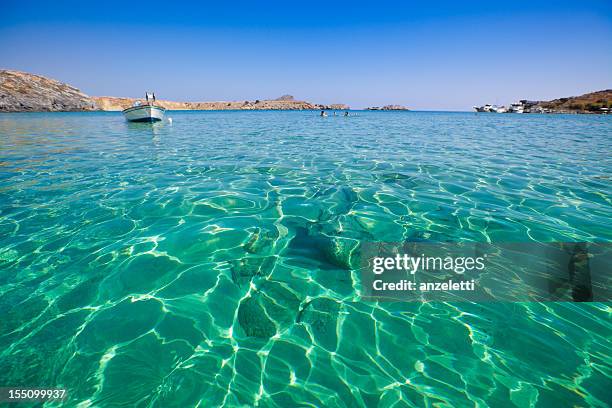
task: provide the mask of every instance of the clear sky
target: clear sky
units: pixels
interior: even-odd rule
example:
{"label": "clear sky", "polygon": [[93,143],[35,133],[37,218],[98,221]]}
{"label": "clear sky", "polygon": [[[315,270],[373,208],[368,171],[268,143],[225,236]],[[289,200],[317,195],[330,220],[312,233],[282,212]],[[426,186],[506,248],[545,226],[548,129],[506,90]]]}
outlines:
{"label": "clear sky", "polygon": [[16,69],[48,76],[73,85],[90,95],[141,96],[146,89],[154,90],[160,99],[199,101],[204,100],[235,100],[272,98],[288,93],[305,100],[322,103],[345,102],[356,108],[385,104],[403,104],[415,109],[468,110],[474,105],[488,103],[506,104],[519,99],[549,99],[612,88],[612,1],[405,1],[396,3],[377,1],[260,2],[202,1],[191,5],[177,1],[125,1],[117,2],[0,0],[0,68]]}

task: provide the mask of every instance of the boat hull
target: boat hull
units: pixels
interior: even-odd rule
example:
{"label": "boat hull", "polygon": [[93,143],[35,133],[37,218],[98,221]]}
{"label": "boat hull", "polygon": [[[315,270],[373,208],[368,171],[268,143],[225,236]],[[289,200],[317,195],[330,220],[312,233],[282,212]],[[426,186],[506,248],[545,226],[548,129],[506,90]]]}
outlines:
{"label": "boat hull", "polygon": [[146,105],[142,106],[133,107],[123,110],[123,114],[128,121],[135,122],[154,122],[163,120],[165,113],[165,109],[161,107],[155,106]]}

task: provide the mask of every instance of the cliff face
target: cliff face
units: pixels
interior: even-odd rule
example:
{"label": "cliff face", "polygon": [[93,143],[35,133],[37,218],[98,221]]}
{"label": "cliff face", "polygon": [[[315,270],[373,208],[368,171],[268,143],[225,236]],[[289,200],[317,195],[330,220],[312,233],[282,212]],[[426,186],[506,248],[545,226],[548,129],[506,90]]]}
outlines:
{"label": "cliff face", "polygon": [[45,77],[17,71],[5,70],[0,70],[0,112],[41,111],[85,111],[98,109],[94,101],[74,87]]}
{"label": "cliff face", "polygon": [[[156,104],[170,110],[315,110],[338,109],[350,109],[347,105],[340,104],[324,105],[295,100],[292,96],[286,95],[282,97],[274,100],[239,101],[223,102],[179,102],[163,100],[157,100]],[[137,101],[144,102],[144,99],[134,98],[109,97],[103,96],[93,98],[99,108],[106,111],[120,111],[131,106]]]}

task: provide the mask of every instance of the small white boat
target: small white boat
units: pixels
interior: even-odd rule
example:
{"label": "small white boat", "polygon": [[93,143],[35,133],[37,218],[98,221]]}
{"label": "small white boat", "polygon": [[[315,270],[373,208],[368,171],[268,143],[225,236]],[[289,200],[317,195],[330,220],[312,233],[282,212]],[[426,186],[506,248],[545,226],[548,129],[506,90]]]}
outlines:
{"label": "small white boat", "polygon": [[155,105],[155,97],[154,93],[150,94],[147,92],[145,96],[146,101],[145,104],[141,104],[140,101],[135,102],[135,105],[122,111],[126,119],[133,122],[154,122],[163,120],[166,109]]}
{"label": "small white boat", "polygon": [[505,106],[501,106],[493,105],[490,109],[491,112],[500,113],[507,113],[507,109]]}
{"label": "small white boat", "polygon": [[514,103],[510,105],[509,112],[516,113],[524,113],[524,105],[521,103]]}
{"label": "small white boat", "polygon": [[486,105],[478,107],[479,106],[474,106],[473,108],[478,112],[493,112],[493,106],[489,104],[486,104]]}

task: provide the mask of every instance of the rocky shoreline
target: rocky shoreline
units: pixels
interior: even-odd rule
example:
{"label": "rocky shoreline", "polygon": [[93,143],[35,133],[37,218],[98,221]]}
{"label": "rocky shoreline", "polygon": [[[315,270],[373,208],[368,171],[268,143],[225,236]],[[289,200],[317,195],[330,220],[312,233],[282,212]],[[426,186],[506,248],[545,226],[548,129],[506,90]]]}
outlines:
{"label": "rocky shoreline", "polygon": [[61,82],[41,76],[17,71],[0,70],[0,112],[56,111],[90,111],[99,109],[94,100],[76,88]]}
{"label": "rocky shoreline", "polygon": [[[43,112],[66,111],[120,111],[131,106],[137,101],[143,102],[143,98],[131,98],[104,96],[94,97],[89,96],[72,86],[43,76],[12,70],[0,70],[0,112]],[[296,100],[292,95],[285,95],[273,100],[238,101],[220,102],[181,102],[161,100],[156,101],[158,105],[170,110],[337,110],[349,110],[350,106],[343,104],[319,104]]]}
{"label": "rocky shoreline", "polygon": [[584,94],[579,96],[565,97],[547,101],[538,101],[522,100],[507,107],[488,104],[481,106],[474,106],[474,109],[478,112],[511,113],[569,114],[610,114],[612,111],[612,89],[608,89]]}
{"label": "rocky shoreline", "polygon": [[550,113],[572,113],[595,114],[609,114],[612,110],[612,89],[608,89],[589,93],[578,96],[567,97],[546,101],[539,102],[539,105]]}
{"label": "rocky shoreline", "polygon": [[[156,104],[169,110],[334,110],[345,110],[350,109],[348,105],[340,104],[325,105],[296,100],[292,97],[284,96],[284,99],[245,101],[211,102],[179,102],[163,100],[157,100]],[[104,96],[92,98],[100,110],[109,111],[120,111],[131,106],[137,101],[143,102],[143,99],[135,98],[108,97]]]}

